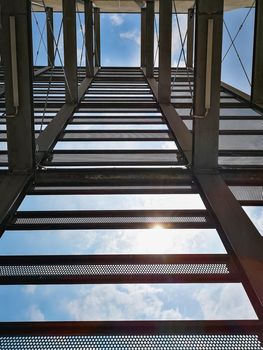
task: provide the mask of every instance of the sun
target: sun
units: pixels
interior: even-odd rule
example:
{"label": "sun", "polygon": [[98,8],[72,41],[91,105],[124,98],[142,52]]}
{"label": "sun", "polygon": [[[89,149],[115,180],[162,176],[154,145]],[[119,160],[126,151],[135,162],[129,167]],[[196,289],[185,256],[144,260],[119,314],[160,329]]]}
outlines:
{"label": "sun", "polygon": [[170,229],[166,229],[162,227],[162,226],[158,224],[159,225],[155,225],[151,228],[146,230],[142,230],[139,236],[137,244],[140,249],[141,250],[145,253],[154,254],[161,254],[171,252],[171,249],[173,245],[173,240]]}

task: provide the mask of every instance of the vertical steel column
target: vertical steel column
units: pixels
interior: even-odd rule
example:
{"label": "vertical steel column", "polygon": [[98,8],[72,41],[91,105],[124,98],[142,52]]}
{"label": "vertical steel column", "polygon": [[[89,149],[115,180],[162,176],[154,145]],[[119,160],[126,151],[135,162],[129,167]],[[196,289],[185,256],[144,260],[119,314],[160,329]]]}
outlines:
{"label": "vertical steel column", "polygon": [[150,77],[149,78],[153,77],[154,73],[154,0],[147,0],[146,7],[146,77]]}
{"label": "vertical steel column", "polygon": [[85,22],[85,26],[86,56],[86,76],[89,77],[93,77],[94,75],[94,69],[93,48],[93,5],[91,0],[87,0],[84,2]]}
{"label": "vertical steel column", "polygon": [[78,99],[78,88],[77,65],[77,54],[76,31],[76,0],[63,0],[63,24],[64,46],[64,59],[66,86],[66,103],[76,103]]}
{"label": "vertical steel column", "polygon": [[35,160],[35,146],[34,123],[33,100],[32,82],[33,68],[32,45],[31,5],[29,0],[1,0],[1,24],[0,35],[2,56],[4,64],[6,111],[7,137],[9,168],[11,172],[31,172],[34,166]]}
{"label": "vertical steel column", "polygon": [[94,26],[95,44],[95,65],[96,67],[100,67],[101,65],[101,56],[100,37],[100,8],[94,8]]}
{"label": "vertical steel column", "polygon": [[195,171],[199,171],[216,169],[218,165],[218,148],[220,93],[221,63],[222,41],[223,7],[223,0],[197,0],[196,17],[195,64],[194,93],[194,120],[193,129],[194,133],[193,138],[193,165]]}
{"label": "vertical steel column", "polygon": [[263,105],[263,2],[260,0],[256,0],[255,20],[254,39],[253,65],[252,80],[252,84],[251,99],[253,103]]}
{"label": "vertical steel column", "polygon": [[171,51],[172,29],[172,0],[167,0],[165,1],[160,1],[159,4],[159,74],[158,97],[159,103],[170,103],[171,99]]}
{"label": "vertical steel column", "polygon": [[192,8],[188,10],[188,18],[187,37],[187,61],[186,63],[188,68],[193,68],[193,53],[194,35],[194,9]]}
{"label": "vertical steel column", "polygon": [[53,8],[47,7],[46,10],[46,22],[47,38],[47,42],[48,66],[52,66],[52,68],[55,64],[55,54],[54,47],[53,28]]}
{"label": "vertical steel column", "polygon": [[145,67],[146,65],[146,8],[141,8],[141,67]]}

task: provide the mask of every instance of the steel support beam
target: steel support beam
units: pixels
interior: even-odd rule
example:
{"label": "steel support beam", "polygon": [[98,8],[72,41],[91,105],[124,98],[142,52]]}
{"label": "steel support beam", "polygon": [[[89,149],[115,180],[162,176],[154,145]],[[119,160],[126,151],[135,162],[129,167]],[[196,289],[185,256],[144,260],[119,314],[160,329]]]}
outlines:
{"label": "steel support beam", "polygon": [[93,47],[93,8],[92,1],[88,0],[84,2],[85,23],[85,33],[86,53],[86,76],[89,77],[93,77],[94,75],[94,61],[93,56],[94,52]]}
{"label": "steel support beam", "polygon": [[263,4],[261,0],[256,0],[255,22],[254,37],[254,44],[253,63],[252,84],[251,99],[254,104],[258,104],[262,106],[263,104]]}
{"label": "steel support beam", "polygon": [[[173,133],[180,147],[183,152],[185,157],[189,164],[193,163],[192,162],[192,133],[190,132],[180,116],[178,114],[174,107],[171,103],[161,103],[159,105],[164,117]],[[146,78],[149,85],[156,99],[158,100],[158,85],[155,78]],[[143,71],[146,77],[145,69]]]}
{"label": "steel support beam", "polygon": [[5,229],[5,226],[9,218],[14,214],[24,197],[31,183],[31,176],[26,174],[22,175],[6,175],[3,179],[0,184],[0,199],[1,197],[0,206],[0,238],[3,233]]}
{"label": "steel support beam", "polygon": [[146,76],[150,78],[153,77],[154,73],[154,8],[155,10],[154,4],[154,0],[147,0],[146,11]]}
{"label": "steel support beam", "polygon": [[220,171],[221,175],[226,183],[230,185],[258,186],[263,185],[263,169],[231,169],[227,170],[225,169]]}
{"label": "steel support beam", "polygon": [[221,60],[222,42],[223,6],[223,0],[217,0],[213,1],[207,0],[198,0],[196,10],[195,68],[194,89],[194,120],[193,129],[194,133],[193,144],[193,165],[195,171],[203,171],[217,169],[218,163],[218,145],[219,123],[220,93]]}
{"label": "steel support beam", "polygon": [[47,52],[48,58],[47,56],[48,62],[48,66],[49,66],[53,67],[55,64],[55,55],[54,44],[53,27],[54,29],[53,20],[53,8],[49,7],[46,7],[46,20],[47,40]]}
{"label": "steel support beam", "polygon": [[76,103],[78,99],[78,88],[77,65],[77,53],[76,30],[76,0],[63,0],[63,24],[64,46],[64,58],[65,74],[66,102],[72,104]]}
{"label": "steel support beam", "polygon": [[54,146],[59,136],[64,129],[66,124],[73,114],[77,104],[64,104],[57,114],[44,130],[40,133],[36,141],[37,157],[37,163],[40,163],[42,160]]}
{"label": "steel support beam", "polygon": [[98,7],[94,8],[94,27],[95,45],[95,67],[100,67],[101,65],[101,53],[100,34],[100,8],[96,8]]}
{"label": "steel support beam", "polygon": [[34,72],[34,78],[41,76],[42,74],[47,72],[51,67],[49,66],[45,67],[39,69]]}
{"label": "steel support beam", "polygon": [[172,104],[160,104],[160,107],[163,114],[169,126],[173,132],[178,143],[185,157],[188,162],[188,165],[191,165],[192,161],[192,135],[175,109]]}
{"label": "steel support beam", "polygon": [[146,8],[141,8],[141,67],[145,67],[146,65],[146,29],[147,31],[146,24]]}
{"label": "steel support beam", "polygon": [[[57,114],[43,131],[39,135],[36,141],[36,146],[37,152],[36,159],[38,164],[45,158],[52,149],[63,131],[67,123],[72,116],[78,103],[73,104],[65,103],[62,107]],[[78,102],[79,102],[92,82],[93,78],[87,78],[83,80],[78,89],[78,97],[79,95]]]}
{"label": "steel support beam", "polygon": [[36,174],[35,181],[37,186],[47,186],[51,185],[58,186],[82,185],[95,186],[138,186],[136,187],[145,186],[155,186],[190,185],[192,182],[192,174],[187,170],[178,168],[172,169],[162,169],[154,168],[150,169],[144,168],[114,168],[110,169],[85,169],[84,171],[80,169],[52,170],[38,171]]}
{"label": "steel support beam", "polygon": [[194,9],[192,8],[188,10],[188,16],[187,35],[187,63],[186,61],[187,68],[193,68],[193,54],[194,36]]}
{"label": "steel support beam", "polygon": [[[113,168],[111,169],[55,169],[51,170],[37,171],[35,177],[35,182],[36,186],[46,187],[51,186],[59,187],[62,186],[102,186],[132,186],[136,187],[147,186],[183,186],[192,184],[193,179],[190,170],[178,168],[166,168],[162,169],[154,168],[149,169],[145,168]],[[246,169],[242,170],[238,169],[239,170],[230,169],[232,170],[221,170],[220,173],[225,182],[229,185],[240,186],[262,186],[263,182],[263,170],[252,170]]]}
{"label": "steel support beam", "polygon": [[221,82],[221,87],[228,92],[229,92],[233,95],[239,99],[243,99],[244,101],[249,103],[250,102],[250,98],[251,96],[236,88],[224,82]]}
{"label": "steel support beam", "polygon": [[[156,335],[156,331],[159,336],[167,334],[168,335],[178,334],[187,335],[205,335],[209,334],[214,335],[223,335],[228,334],[232,336],[235,334],[240,335],[244,334],[249,335],[262,334],[263,321],[254,320],[222,320],[214,321],[206,320],[196,321],[188,320],[168,321],[84,321],[44,322],[0,322],[0,335],[5,337],[14,336],[20,337],[27,336],[49,336],[47,335],[56,336],[60,335],[62,336],[73,335],[71,336],[83,335],[87,336],[92,335],[124,335],[128,336],[137,335]],[[36,337],[31,339],[31,342],[37,344],[38,338]],[[17,338],[13,341],[16,342]]]}
{"label": "steel support beam", "polygon": [[171,99],[171,52],[172,30],[172,0],[167,0],[165,1],[160,1],[159,6],[159,76],[158,95],[159,103],[170,103]]}
{"label": "steel support beam", "polygon": [[4,63],[6,115],[8,152],[9,168],[11,171],[28,172],[32,170],[34,166],[35,140],[34,130],[33,95],[32,86],[33,74],[32,41],[31,12],[31,5],[29,0],[1,0],[1,14],[2,18],[1,27],[1,50]]}
{"label": "steel support beam", "polygon": [[219,226],[218,230],[226,247],[234,256],[240,270],[243,275],[243,283],[258,316],[261,320],[263,316],[263,248],[262,237],[250,220],[225,183],[219,175],[199,174],[197,179],[204,195],[204,200],[210,207]]}

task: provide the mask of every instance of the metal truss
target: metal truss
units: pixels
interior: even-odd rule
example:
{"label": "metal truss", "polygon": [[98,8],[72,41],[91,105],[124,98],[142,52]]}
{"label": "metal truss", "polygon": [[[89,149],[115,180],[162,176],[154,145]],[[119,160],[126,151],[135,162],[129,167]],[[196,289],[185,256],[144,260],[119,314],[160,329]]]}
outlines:
{"label": "metal truss", "polygon": [[[25,134],[34,150],[29,168],[27,158],[16,168],[10,151],[0,150],[0,194],[3,199],[0,204],[0,234],[7,230],[37,230],[149,229],[158,224],[165,228],[211,228],[216,229],[226,249],[226,254],[100,255],[0,256],[0,285],[28,284],[204,283],[242,283],[257,315],[258,320],[182,321],[63,322],[0,322],[0,349],[28,348],[56,349],[62,340],[64,349],[99,348],[177,349],[193,349],[200,343],[210,349],[232,349],[236,347],[247,349],[262,349],[263,315],[263,267],[262,238],[243,210],[241,205],[262,205],[262,164],[263,152],[255,146],[261,136],[262,109],[249,101],[244,95],[224,84],[220,85],[218,68],[213,68],[217,86],[213,90],[209,121],[194,120],[191,110],[193,106],[192,90],[194,94],[195,115],[202,114],[206,68],[200,55],[207,42],[201,42],[200,28],[210,15],[219,29],[215,35],[214,46],[219,45],[221,36],[222,4],[220,0],[213,2],[212,16],[209,1],[198,1],[202,14],[196,29],[199,40],[195,52],[195,72],[192,68],[193,45],[188,45],[187,68],[171,69],[171,62],[165,59],[166,51],[172,48],[164,42],[171,20],[171,4],[161,5],[160,58],[160,69],[153,68],[153,30],[154,2],[148,0],[146,8],[142,8],[142,23],[149,23],[143,31],[142,68],[100,68],[100,50],[87,54],[87,67],[77,68],[66,62],[65,69],[70,84],[66,83],[63,69],[59,67],[36,67],[32,87],[27,80],[27,104],[35,113],[26,118],[28,123],[34,122],[34,133]],[[98,210],[52,211],[38,210],[22,211],[17,209],[26,195],[101,195],[102,199],[111,194],[200,194],[206,209],[154,210],[135,209],[131,210]],[[16,119],[10,122],[8,118],[0,118],[0,125],[8,127],[1,134],[0,141],[22,148],[21,138],[7,130],[17,130]],[[96,31],[95,42],[99,49],[99,9],[86,17],[87,32],[86,47],[94,33],[90,20],[94,17]],[[118,147],[101,149],[77,148],[78,143],[93,142],[114,142]],[[12,86],[6,84],[5,95],[1,95],[0,108],[2,113],[12,105]],[[167,141],[172,147],[150,149],[143,145]],[[137,149],[125,149],[120,146],[122,141],[139,142]],[[214,64],[221,64],[218,46],[214,51]],[[3,1],[5,13],[17,10],[15,6],[10,11],[10,3]],[[69,99],[69,87],[75,88],[73,101]],[[27,24],[29,14],[27,6],[23,18]],[[87,1],[85,11],[92,11],[91,3]],[[6,54],[6,65],[10,69],[10,55]],[[51,34],[49,30],[49,51],[52,51]],[[52,23],[52,10],[46,15]],[[166,22],[165,11],[170,11],[170,16]],[[214,138],[219,139],[219,148],[215,145]],[[110,130],[103,130],[104,125],[110,125]],[[97,126],[96,130],[89,130],[90,125]],[[204,137],[208,149],[204,151]],[[75,51],[69,58],[76,59]],[[160,92],[159,77],[163,88]],[[196,80],[197,71],[201,80]],[[59,148],[62,142],[66,149]],[[64,53],[70,55],[71,48]],[[72,12],[67,8],[69,18]],[[33,91],[30,99],[30,85]]]}

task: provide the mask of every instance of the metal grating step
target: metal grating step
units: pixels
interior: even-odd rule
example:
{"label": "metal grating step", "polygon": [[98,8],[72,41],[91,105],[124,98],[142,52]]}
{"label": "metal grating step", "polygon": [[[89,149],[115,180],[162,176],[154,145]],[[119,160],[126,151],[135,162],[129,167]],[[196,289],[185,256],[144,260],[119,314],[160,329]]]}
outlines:
{"label": "metal grating step", "polygon": [[214,226],[211,218],[207,211],[203,210],[142,210],[125,210],[107,211],[102,210],[98,211],[23,211],[17,212],[8,225],[8,229],[14,230],[43,229],[118,229],[154,228],[154,225],[161,224],[163,228],[211,228]]}
{"label": "metal grating step", "polygon": [[185,165],[185,162],[178,151],[170,150],[143,150],[124,150],[123,151],[117,150],[96,150],[92,151],[76,150],[68,150],[70,151],[63,150],[55,151],[45,163],[45,165],[57,165],[88,166],[111,165],[119,166],[120,165]]}
{"label": "metal grating step", "polygon": [[173,140],[172,135],[167,132],[168,131],[156,130],[143,131],[137,130],[128,130],[96,131],[76,131],[68,130],[61,136],[60,140],[67,141],[116,141],[134,141],[132,140],[139,141],[162,141]]}
{"label": "metal grating step", "polygon": [[2,350],[21,349],[19,350],[54,349],[70,349],[75,350],[110,349],[143,350],[147,349],[152,350],[213,350],[217,349],[232,350],[236,349],[257,350],[262,350],[262,322],[258,321],[128,321],[102,322],[99,321],[95,322],[54,322],[0,323],[0,345]]}
{"label": "metal grating step", "polygon": [[211,255],[201,254],[180,255],[118,255],[62,256],[6,256],[0,257],[0,284],[41,284],[54,283],[58,284],[71,283],[69,284],[90,283],[158,283],[198,283],[217,282],[226,283],[241,282],[234,265],[227,254],[215,254]]}

